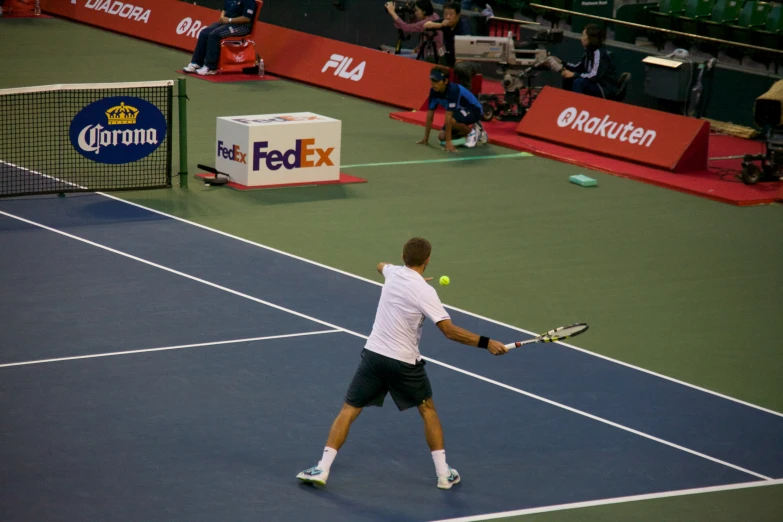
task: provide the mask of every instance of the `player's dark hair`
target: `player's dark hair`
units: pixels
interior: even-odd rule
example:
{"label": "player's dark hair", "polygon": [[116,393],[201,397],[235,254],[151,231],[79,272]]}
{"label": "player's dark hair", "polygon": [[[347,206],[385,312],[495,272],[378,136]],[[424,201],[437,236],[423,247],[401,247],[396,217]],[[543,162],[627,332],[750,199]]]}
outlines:
{"label": "player's dark hair", "polygon": [[434,13],[434,9],[431,0],[416,0],[415,5],[424,12],[425,16],[430,16]]}
{"label": "player's dark hair", "polygon": [[595,24],[587,24],[584,29],[585,34],[587,35],[588,43],[587,47],[592,50],[596,49],[602,46],[605,38],[605,34],[603,28]]}
{"label": "player's dark hair", "polygon": [[449,2],[444,5],[443,10],[449,9],[453,10],[458,14],[462,13],[461,12],[461,5],[459,2],[455,2],[451,1],[453,2]]}
{"label": "player's dark hair", "polygon": [[403,251],[403,260],[406,266],[412,267],[422,266],[430,256],[432,248],[429,241],[420,237],[415,237],[408,240],[404,246]]}

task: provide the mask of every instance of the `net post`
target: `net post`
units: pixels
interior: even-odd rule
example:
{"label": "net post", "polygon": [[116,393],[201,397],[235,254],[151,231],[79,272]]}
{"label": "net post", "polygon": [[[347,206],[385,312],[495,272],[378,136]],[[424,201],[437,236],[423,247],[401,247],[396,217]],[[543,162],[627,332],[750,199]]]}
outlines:
{"label": "net post", "polygon": [[179,119],[178,117],[179,133],[179,159],[180,163],[179,176],[179,184],[180,188],[186,188],[188,187],[187,134],[187,103],[186,78],[178,78],[178,98],[179,102],[178,109]]}

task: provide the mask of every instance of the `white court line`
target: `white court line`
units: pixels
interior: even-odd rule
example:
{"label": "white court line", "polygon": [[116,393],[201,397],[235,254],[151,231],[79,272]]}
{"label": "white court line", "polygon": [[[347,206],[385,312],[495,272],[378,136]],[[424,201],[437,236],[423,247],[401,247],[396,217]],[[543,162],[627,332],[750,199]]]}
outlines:
{"label": "white court line", "polygon": [[341,331],[335,329],[291,334],[287,334],[221,341],[182,345],[144,349],[116,352],[104,353],[58,358],[28,361],[0,364],[0,368],[12,367],[46,363],[76,360],[103,357],[136,354],[163,351],[202,347],[244,343],[258,341],[288,338],[333,333],[338,333]]}
{"label": "white court line", "polygon": [[[232,239],[282,255],[362,281],[378,286],[384,286],[380,282],[357,275],[293,254],[191,221],[102,192],[95,193],[122,203],[126,204],[182,222]],[[563,342],[559,342],[558,344],[620,365],[706,393],[783,418],[783,413],[773,410],[677,379],[637,366]],[[539,334],[449,305],[443,305],[448,309],[454,310],[479,319],[530,335],[534,337]]]}
{"label": "white court line", "polygon": [[[269,302],[173,269],[118,250],[24,218],[0,211],[0,214],[50,231],[78,241],[140,262],[230,293],[318,323],[366,340],[367,336]],[[663,444],[766,480],[774,480],[769,477],[670,442],[608,420],[525,391],[478,375],[430,358],[423,357],[428,361],[464,374],[527,396],[566,410]]]}
{"label": "white court line", "polygon": [[783,485],[783,479],[776,480],[752,482],[679,490],[649,494],[610,498],[598,500],[548,506],[473,516],[436,520],[431,522],[476,522],[508,517],[567,510],[622,503],[690,495],[717,492],[776,485]]}

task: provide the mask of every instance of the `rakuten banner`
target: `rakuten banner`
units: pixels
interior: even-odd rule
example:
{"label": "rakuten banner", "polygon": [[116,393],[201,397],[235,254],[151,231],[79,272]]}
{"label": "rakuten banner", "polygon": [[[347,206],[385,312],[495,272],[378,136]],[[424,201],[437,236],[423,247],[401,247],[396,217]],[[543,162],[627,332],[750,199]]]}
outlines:
{"label": "rakuten banner", "polygon": [[574,93],[546,86],[516,129],[518,133],[558,143],[675,171],[701,170],[706,168],[709,127],[708,122]]}
{"label": "rakuten banner", "polygon": [[[372,49],[323,38],[257,21],[252,37],[259,54],[264,58],[266,71],[277,75],[404,108],[418,109],[429,90],[429,72],[431,64],[388,54]],[[176,0],[41,0],[42,9],[48,13],[190,52],[194,49],[200,30],[219,19],[219,11]]]}

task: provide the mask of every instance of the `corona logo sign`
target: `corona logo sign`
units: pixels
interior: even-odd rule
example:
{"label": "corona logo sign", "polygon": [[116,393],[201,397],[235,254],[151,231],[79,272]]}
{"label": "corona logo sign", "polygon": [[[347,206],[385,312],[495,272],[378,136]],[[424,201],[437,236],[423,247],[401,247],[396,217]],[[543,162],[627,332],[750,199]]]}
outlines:
{"label": "corona logo sign", "polygon": [[124,124],[135,125],[139,112],[135,107],[127,106],[122,101],[120,105],[113,107],[106,111],[109,126],[110,125],[122,125]]}
{"label": "corona logo sign", "polygon": [[157,107],[143,99],[131,97],[111,97],[102,99],[85,106],[71,121],[69,133],[72,146],[83,156],[98,163],[121,164],[137,161],[147,156],[156,150],[164,140],[167,130],[167,123],[163,114]]}
{"label": "corona logo sign", "polygon": [[362,62],[354,68],[350,69],[353,59],[339,54],[332,54],[330,58],[323,67],[321,72],[324,73],[333,68],[335,69],[333,74],[338,77],[348,79],[352,81],[357,81],[361,80],[364,74],[366,65],[366,61]]}

